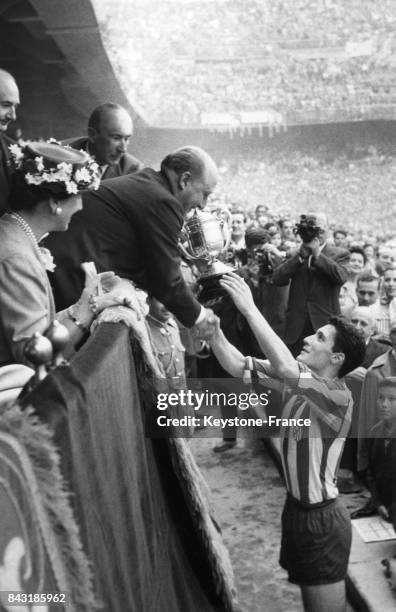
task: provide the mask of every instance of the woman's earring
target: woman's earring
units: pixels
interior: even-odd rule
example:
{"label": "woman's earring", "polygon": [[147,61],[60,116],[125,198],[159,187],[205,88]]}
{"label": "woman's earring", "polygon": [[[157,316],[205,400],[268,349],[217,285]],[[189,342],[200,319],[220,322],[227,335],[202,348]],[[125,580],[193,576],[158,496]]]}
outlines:
{"label": "woman's earring", "polygon": [[51,203],[51,210],[52,214],[59,216],[62,212],[62,208],[58,205],[58,202],[53,202],[55,203]]}

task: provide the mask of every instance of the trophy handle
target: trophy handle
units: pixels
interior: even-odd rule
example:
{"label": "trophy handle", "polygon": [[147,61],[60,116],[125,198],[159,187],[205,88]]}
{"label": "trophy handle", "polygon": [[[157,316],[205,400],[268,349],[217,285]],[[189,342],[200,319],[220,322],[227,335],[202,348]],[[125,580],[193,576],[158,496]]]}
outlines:
{"label": "trophy handle", "polygon": [[197,258],[189,253],[188,251],[181,241],[182,240],[179,240],[178,247],[181,254],[184,260],[188,262],[192,262],[196,261]]}

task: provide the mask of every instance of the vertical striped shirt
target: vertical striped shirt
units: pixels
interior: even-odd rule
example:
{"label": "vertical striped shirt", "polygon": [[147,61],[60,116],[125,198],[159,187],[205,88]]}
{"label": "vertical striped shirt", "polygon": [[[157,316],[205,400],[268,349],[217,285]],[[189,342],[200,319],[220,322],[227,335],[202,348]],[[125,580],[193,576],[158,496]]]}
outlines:
{"label": "vertical striped shirt", "polygon": [[294,381],[276,381],[266,376],[265,361],[253,359],[253,366],[263,383],[281,390],[283,406],[282,419],[310,419],[311,423],[309,427],[287,426],[282,425],[280,433],[280,451],[287,491],[296,499],[308,504],[316,504],[338,496],[336,476],[346,437],[351,424],[353,402],[351,394],[342,379],[331,379],[319,377],[304,364],[298,362],[300,377]]}

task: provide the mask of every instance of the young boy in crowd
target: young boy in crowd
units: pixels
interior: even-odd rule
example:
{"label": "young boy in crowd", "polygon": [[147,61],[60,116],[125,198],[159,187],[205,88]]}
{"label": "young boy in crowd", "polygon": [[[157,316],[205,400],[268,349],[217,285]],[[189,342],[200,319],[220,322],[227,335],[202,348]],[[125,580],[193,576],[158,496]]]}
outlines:
{"label": "young boy in crowd", "polygon": [[[148,296],[149,312],[147,316],[147,321],[150,331],[157,358],[162,364],[168,383],[163,389],[170,393],[174,390],[186,388],[185,357],[185,348],[182,343],[178,325],[176,321],[164,305],[152,296]],[[164,416],[180,419],[185,416],[190,417],[194,416],[194,410],[192,406],[177,405],[175,406],[170,406]],[[187,426],[173,426],[173,436],[178,437],[191,437],[195,428],[187,424]]]}
{"label": "young boy in crowd", "polygon": [[396,528],[396,377],[385,377],[378,383],[378,392],[377,407],[380,420],[371,429],[368,441],[368,465],[366,473],[366,483],[371,495],[369,502],[362,508],[353,513],[352,518],[367,516],[377,513],[384,519],[391,522]]}
{"label": "young boy in crowd", "polygon": [[147,316],[147,322],[149,326],[154,346],[156,350],[156,355],[158,359],[162,364],[167,378],[172,378],[185,379],[185,349],[182,343],[178,326],[175,320],[163,304],[150,295],[148,298],[149,312]]}
{"label": "young boy in crowd", "polygon": [[392,522],[396,527],[396,377],[388,377],[379,382],[377,406],[380,414],[380,421],[372,428],[369,443],[369,463],[367,473],[367,482],[372,498],[372,505],[381,517]]}

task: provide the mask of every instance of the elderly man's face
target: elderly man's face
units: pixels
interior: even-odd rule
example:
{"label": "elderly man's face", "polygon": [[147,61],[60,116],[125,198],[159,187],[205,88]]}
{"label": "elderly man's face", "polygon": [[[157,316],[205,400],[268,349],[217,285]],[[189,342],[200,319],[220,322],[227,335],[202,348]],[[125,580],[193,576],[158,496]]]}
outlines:
{"label": "elderly man's face", "polygon": [[378,263],[383,267],[381,268],[385,269],[393,263],[394,259],[392,250],[387,248],[380,248],[378,255]]}
{"label": "elderly man's face", "polygon": [[10,123],[16,119],[16,111],[20,101],[18,88],[15,82],[11,78],[4,76],[0,76],[0,133],[5,133]]}
{"label": "elderly man's face", "polygon": [[194,208],[198,208],[202,210],[206,205],[209,197],[216,187],[218,178],[217,170],[213,165],[205,169],[201,175],[193,176],[188,172],[184,173],[180,180],[182,187],[179,192],[177,197],[183,206],[185,213],[187,213]]}
{"label": "elderly man's face", "polygon": [[351,318],[351,322],[356,328],[360,330],[366,341],[373,335],[375,327],[375,322],[373,318],[369,312],[365,312],[366,309],[357,309],[352,312]]}
{"label": "elderly man's face", "polygon": [[109,110],[101,119],[98,131],[92,128],[89,129],[89,139],[97,162],[101,165],[110,164],[110,165],[117,164],[120,160],[123,154],[127,151],[127,147],[132,134],[132,121],[127,112],[123,109]]}

